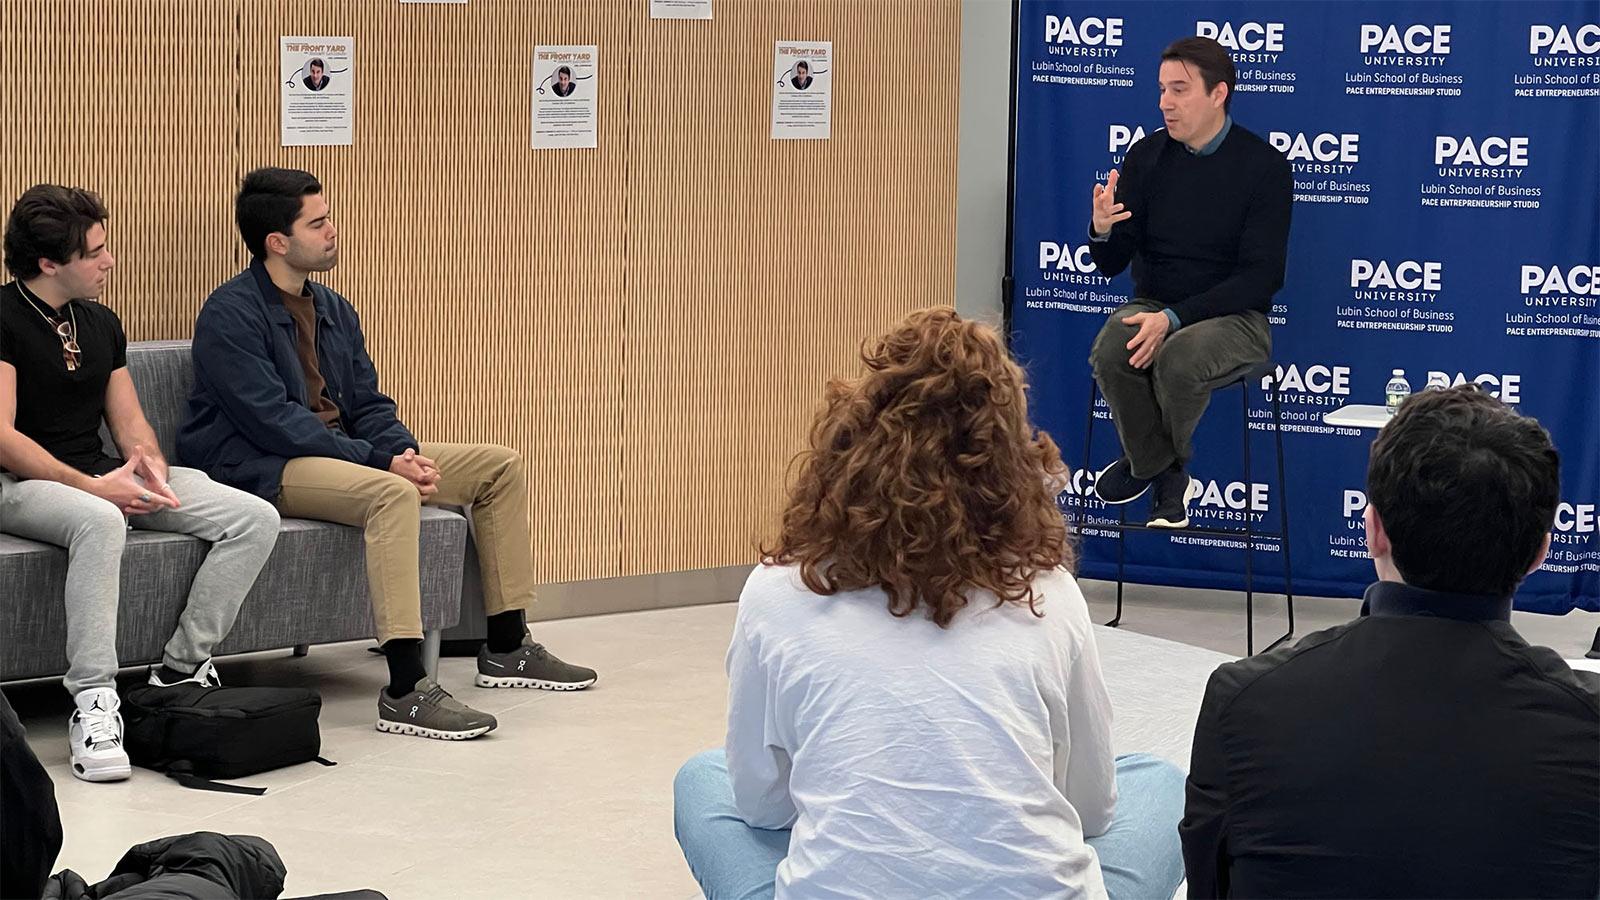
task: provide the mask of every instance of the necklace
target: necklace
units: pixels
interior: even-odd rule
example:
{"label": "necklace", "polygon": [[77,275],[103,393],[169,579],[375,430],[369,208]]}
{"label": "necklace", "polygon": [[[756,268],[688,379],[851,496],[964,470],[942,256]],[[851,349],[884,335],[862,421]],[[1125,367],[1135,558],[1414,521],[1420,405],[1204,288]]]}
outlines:
{"label": "necklace", "polygon": [[42,300],[34,298],[19,279],[16,283],[19,292],[33,309],[45,320],[47,324],[63,341],[63,358],[67,371],[74,371],[79,367],[78,358],[81,353],[76,340],[77,332],[75,308],[69,309],[70,325],[70,334],[64,334],[61,329],[68,323],[64,320],[58,323],[37,304],[43,304]]}

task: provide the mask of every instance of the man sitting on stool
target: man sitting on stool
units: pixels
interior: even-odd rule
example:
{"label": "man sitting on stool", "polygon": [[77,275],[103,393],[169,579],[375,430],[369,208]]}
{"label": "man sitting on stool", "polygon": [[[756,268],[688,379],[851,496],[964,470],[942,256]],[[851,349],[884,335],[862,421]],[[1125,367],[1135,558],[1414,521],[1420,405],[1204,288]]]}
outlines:
{"label": "man sitting on stool", "polygon": [[1283,285],[1292,200],[1292,174],[1287,160],[1267,142],[1235,124],[1228,113],[1236,77],[1235,65],[1220,44],[1208,38],[1188,37],[1165,49],[1159,73],[1160,105],[1166,128],[1138,141],[1128,151],[1121,172],[1111,171],[1104,185],[1095,184],[1089,246],[1095,265],[1108,278],[1133,265],[1134,301],[1115,310],[1093,343],[1090,361],[1120,437],[1124,455],[1097,474],[1096,495],[1113,505],[1133,501],[1155,484],[1150,526],[1186,528],[1191,479],[1185,468],[1192,454],[1191,437],[1214,391],[1268,360],[1270,353],[1269,313],[1274,293]]}

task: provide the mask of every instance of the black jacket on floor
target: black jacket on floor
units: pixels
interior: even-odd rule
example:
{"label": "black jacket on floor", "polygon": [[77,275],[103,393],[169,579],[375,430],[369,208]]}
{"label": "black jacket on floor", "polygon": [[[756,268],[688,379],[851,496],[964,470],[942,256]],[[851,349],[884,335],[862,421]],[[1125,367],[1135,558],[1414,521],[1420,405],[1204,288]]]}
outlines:
{"label": "black jacket on floor", "polygon": [[63,842],[62,827],[52,782],[26,741],[24,728],[4,694],[0,692],[0,898],[37,898],[41,896]]}
{"label": "black jacket on floor", "polygon": [[1368,590],[1361,619],[1308,636],[1292,646],[1219,667],[1210,679],[1197,724],[1181,834],[1190,898],[1263,897],[1421,898],[1426,897],[1595,897],[1600,889],[1600,675],[1574,671],[1552,650],[1527,644],[1509,624],[1510,599],[1434,592],[1383,581]]}

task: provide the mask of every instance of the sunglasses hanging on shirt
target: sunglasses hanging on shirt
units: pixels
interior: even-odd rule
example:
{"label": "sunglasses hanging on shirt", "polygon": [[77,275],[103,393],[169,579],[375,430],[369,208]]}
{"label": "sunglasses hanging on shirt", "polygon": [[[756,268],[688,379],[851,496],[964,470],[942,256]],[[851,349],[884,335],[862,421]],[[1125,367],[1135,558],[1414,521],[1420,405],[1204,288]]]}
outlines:
{"label": "sunglasses hanging on shirt", "polygon": [[50,325],[57,336],[61,341],[64,365],[68,372],[76,371],[79,367],[81,359],[81,349],[77,341],[77,332],[75,309],[69,309],[69,318],[50,314],[39,308],[38,302],[18,282],[18,287],[25,299],[29,301],[29,305]]}

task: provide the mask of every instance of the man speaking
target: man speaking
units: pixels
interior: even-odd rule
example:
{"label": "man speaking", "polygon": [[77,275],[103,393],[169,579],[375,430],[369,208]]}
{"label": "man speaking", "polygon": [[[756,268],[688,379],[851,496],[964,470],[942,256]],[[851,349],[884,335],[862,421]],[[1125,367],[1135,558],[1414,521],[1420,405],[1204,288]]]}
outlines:
{"label": "man speaking", "polygon": [[1229,113],[1237,72],[1224,47],[1210,38],[1187,37],[1165,49],[1159,71],[1159,105],[1166,126],[1131,146],[1122,167],[1094,188],[1089,247],[1101,274],[1113,278],[1132,263],[1134,301],[1115,310],[1094,341],[1089,362],[1110,408],[1124,454],[1097,474],[1096,494],[1110,505],[1133,501],[1154,485],[1149,524],[1154,527],[1186,528],[1191,482],[1186,466],[1192,454],[1191,436],[1215,389],[1268,360],[1270,353],[1269,310],[1284,278],[1293,184],[1288,160],[1264,140],[1234,123]]}

